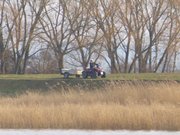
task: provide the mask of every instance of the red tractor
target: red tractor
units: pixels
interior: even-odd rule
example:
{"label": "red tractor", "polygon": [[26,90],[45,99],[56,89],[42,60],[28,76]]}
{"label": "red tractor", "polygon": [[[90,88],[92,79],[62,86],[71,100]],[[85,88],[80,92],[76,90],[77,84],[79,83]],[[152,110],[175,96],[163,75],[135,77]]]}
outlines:
{"label": "red tractor", "polygon": [[105,70],[104,72],[102,69],[102,67],[101,69],[97,63],[96,66],[93,68],[88,68],[83,71],[82,74],[83,79],[85,79],[89,77],[93,78],[97,78],[99,75],[101,78],[105,78],[106,76]]}

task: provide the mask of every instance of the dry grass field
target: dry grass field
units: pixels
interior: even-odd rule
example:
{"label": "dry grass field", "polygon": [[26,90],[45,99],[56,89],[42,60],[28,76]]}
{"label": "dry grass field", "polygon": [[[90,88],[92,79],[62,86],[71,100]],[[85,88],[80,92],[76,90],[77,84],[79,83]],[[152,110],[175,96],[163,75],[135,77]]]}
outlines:
{"label": "dry grass field", "polygon": [[105,88],[88,91],[79,87],[56,91],[51,90],[45,93],[32,92],[28,92],[24,94],[11,97],[9,96],[2,96],[0,99],[0,128],[32,128],[37,129],[41,128],[66,129],[126,129],[137,130],[141,129],[148,130],[152,129],[157,130],[180,130],[180,84],[175,82],[162,82],[158,83],[154,82],[127,82],[126,83],[114,82],[108,83]]}

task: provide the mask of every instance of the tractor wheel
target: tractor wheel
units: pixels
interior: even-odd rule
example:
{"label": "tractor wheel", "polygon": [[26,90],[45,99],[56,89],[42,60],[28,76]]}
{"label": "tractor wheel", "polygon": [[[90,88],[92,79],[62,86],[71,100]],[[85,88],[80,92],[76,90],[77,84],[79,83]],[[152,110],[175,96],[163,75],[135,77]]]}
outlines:
{"label": "tractor wheel", "polygon": [[64,73],[64,78],[67,79],[68,79],[70,74],[67,72]]}
{"label": "tractor wheel", "polygon": [[88,77],[87,73],[88,72],[84,71],[82,73],[82,78],[85,79]]}
{"label": "tractor wheel", "polygon": [[93,79],[97,78],[97,75],[95,71],[94,70],[91,74],[91,78]]}
{"label": "tractor wheel", "polygon": [[106,74],[103,70],[103,75],[102,73],[101,78],[105,78],[106,76]]}

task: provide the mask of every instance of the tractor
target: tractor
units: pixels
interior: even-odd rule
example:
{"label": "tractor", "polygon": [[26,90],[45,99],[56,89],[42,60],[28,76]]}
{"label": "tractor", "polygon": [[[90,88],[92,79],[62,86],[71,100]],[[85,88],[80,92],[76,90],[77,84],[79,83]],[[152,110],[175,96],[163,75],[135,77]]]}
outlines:
{"label": "tractor", "polygon": [[97,65],[93,68],[86,68],[86,69],[82,71],[82,78],[85,79],[89,77],[91,77],[93,79],[97,78],[99,75],[101,78],[105,78],[106,76],[105,70],[104,72],[101,68],[100,68],[98,64],[95,64]]}

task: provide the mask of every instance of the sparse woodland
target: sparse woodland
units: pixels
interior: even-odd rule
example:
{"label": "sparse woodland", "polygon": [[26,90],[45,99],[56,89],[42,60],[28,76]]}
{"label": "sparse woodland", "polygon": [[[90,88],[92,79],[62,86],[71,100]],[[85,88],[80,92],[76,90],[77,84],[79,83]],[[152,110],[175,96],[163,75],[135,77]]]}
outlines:
{"label": "sparse woodland", "polygon": [[111,73],[123,73],[165,72],[173,72],[177,70],[180,65],[178,59],[180,51],[180,15],[179,0],[92,0],[8,0],[0,0],[0,73],[13,73],[17,74],[32,73],[54,73],[58,69],[62,69],[65,65],[86,67],[91,59],[106,65]]}

